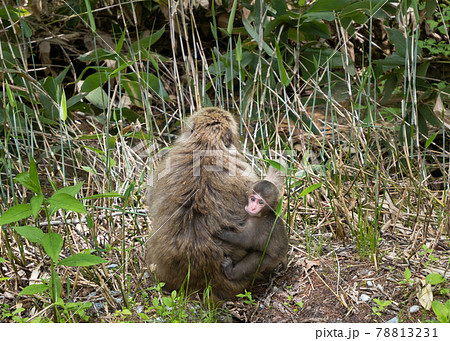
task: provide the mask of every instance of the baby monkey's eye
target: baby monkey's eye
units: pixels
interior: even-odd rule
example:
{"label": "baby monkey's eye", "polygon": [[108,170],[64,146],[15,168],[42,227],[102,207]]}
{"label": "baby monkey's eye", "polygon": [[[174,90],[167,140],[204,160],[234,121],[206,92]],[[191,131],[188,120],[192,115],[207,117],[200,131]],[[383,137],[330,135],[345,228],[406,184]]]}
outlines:
{"label": "baby monkey's eye", "polygon": [[256,200],[254,196],[250,196],[250,200],[253,202]]}
{"label": "baby monkey's eye", "polygon": [[264,205],[264,203],[261,199],[258,203],[260,204],[258,205]]}

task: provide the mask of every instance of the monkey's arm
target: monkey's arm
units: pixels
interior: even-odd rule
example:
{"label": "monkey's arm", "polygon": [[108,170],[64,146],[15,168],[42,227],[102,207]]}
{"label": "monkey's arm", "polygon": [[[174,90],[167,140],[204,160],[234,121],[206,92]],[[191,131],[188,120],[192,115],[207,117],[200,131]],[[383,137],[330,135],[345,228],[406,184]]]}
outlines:
{"label": "monkey's arm", "polygon": [[245,249],[254,249],[254,240],[251,233],[250,234],[249,228],[241,232],[237,232],[226,230],[219,231],[215,236],[221,240],[240,248]]}

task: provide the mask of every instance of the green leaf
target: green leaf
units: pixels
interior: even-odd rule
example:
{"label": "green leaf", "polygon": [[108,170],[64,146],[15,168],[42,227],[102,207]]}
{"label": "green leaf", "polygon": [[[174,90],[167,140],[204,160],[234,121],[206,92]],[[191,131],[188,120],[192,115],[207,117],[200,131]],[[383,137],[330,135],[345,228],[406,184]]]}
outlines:
{"label": "green leaf", "polygon": [[33,182],[34,181],[30,178],[30,174],[27,172],[22,172],[24,173],[20,173],[15,177],[15,181],[20,183],[25,187],[30,190],[34,193],[39,193],[39,188],[37,184]]}
{"label": "green leaf", "polygon": [[122,195],[116,192],[108,192],[106,193],[102,193],[89,196],[82,198],[83,200],[96,199],[103,198],[107,198],[122,197]]}
{"label": "green leaf", "polygon": [[88,101],[97,107],[101,109],[107,109],[108,107],[108,94],[100,87],[98,87],[87,94],[85,97]]}
{"label": "green leaf", "polygon": [[8,261],[2,257],[0,257],[0,263],[3,263]]}
{"label": "green leaf", "polygon": [[22,290],[19,294],[19,296],[26,295],[31,295],[43,293],[49,289],[48,285],[44,284],[32,284],[34,285],[30,285],[22,289]]}
{"label": "green leaf", "polygon": [[433,301],[432,304],[432,308],[438,320],[442,323],[448,323],[449,321],[449,317],[450,317],[448,308],[442,303],[438,301]]}
{"label": "green leaf", "polygon": [[239,64],[242,60],[242,46],[241,37],[239,34],[238,39],[236,45],[235,51],[236,53],[236,59]]}
{"label": "green leaf", "polygon": [[280,76],[280,78],[284,87],[285,87],[289,84],[290,80],[287,74],[283,64],[283,61],[278,43],[279,42],[275,41],[276,52],[278,65]]}
{"label": "green leaf", "polygon": [[436,133],[431,136],[431,137],[427,139],[425,146],[425,149],[427,149],[431,144],[439,133],[439,131],[436,132]]}
{"label": "green leaf", "polygon": [[165,26],[159,30],[150,35],[135,42],[132,46],[132,50],[135,54],[139,52],[141,50],[146,50],[150,48],[155,42],[159,40],[165,31]]}
{"label": "green leaf", "polygon": [[40,194],[42,193],[36,167],[33,157],[31,157],[30,160],[30,165],[29,172],[24,172],[19,174],[15,177],[15,181],[16,181],[22,184],[22,185],[30,190],[35,193]]}
{"label": "green leaf", "polygon": [[44,248],[45,251],[55,263],[58,261],[59,255],[61,251],[63,243],[63,239],[62,236],[57,233],[51,232],[45,234],[42,238],[42,244]]}
{"label": "green leaf", "polygon": [[72,196],[68,194],[64,193],[55,193],[52,197],[48,199],[48,201],[54,208],[59,209],[61,208],[64,209],[79,213],[87,213],[87,212],[83,204],[78,200]]}
{"label": "green leaf", "polygon": [[312,7],[311,5],[307,11],[308,12],[322,12],[338,10],[343,9],[353,1],[354,0],[317,0],[313,3]]}
{"label": "green leaf", "polygon": [[243,18],[242,20],[245,28],[248,34],[252,37],[254,41],[258,43],[258,45],[262,47],[266,53],[270,56],[273,56],[274,52],[270,46],[262,39],[264,38],[260,36],[253,26],[247,20]]}
{"label": "green leaf", "polygon": [[119,55],[123,45],[125,37],[126,31],[127,30],[123,30],[122,34],[116,47],[115,52]]}
{"label": "green leaf", "polygon": [[29,241],[35,243],[42,244],[42,239],[44,235],[44,233],[41,229],[31,226],[21,226],[19,227],[13,227],[13,228],[17,233],[25,238]]}
{"label": "green leaf", "polygon": [[64,187],[56,191],[54,194],[59,194],[64,193],[74,196],[78,193],[79,193],[84,183],[84,181],[81,182],[75,185],[71,186]]}
{"label": "green leaf", "polygon": [[29,175],[34,187],[38,190],[35,191],[35,193],[39,194],[43,193],[42,192],[37,171],[36,165],[33,156],[32,158],[31,156],[30,161]]}
{"label": "green leaf", "polygon": [[231,36],[232,31],[234,22],[235,16],[238,0],[234,0],[233,2],[232,9],[230,13],[227,27],[227,31],[229,36]]}
{"label": "green leaf", "polygon": [[279,171],[285,174],[286,174],[286,169],[284,165],[277,161],[268,159],[267,162],[268,162],[270,166]]}
{"label": "green leaf", "polygon": [[85,0],[84,2],[86,7],[87,12],[90,24],[92,32],[95,33],[96,31],[96,27],[94,18],[91,7],[91,4],[89,0]]}
{"label": "green leaf", "polygon": [[437,273],[430,273],[430,274],[426,276],[426,281],[432,285],[436,285],[445,281],[445,278],[441,275]]}
{"label": "green leaf", "polygon": [[410,279],[412,274],[411,273],[410,269],[407,267],[404,272],[405,279],[409,280]]}
{"label": "green leaf", "polygon": [[300,193],[299,198],[304,196],[308,194],[318,188],[322,186],[323,183],[319,183],[315,184],[311,186],[310,186],[304,190]]}
{"label": "green leaf", "polygon": [[[106,70],[99,72],[97,72],[88,76],[84,81],[81,87],[81,91],[84,92],[90,92],[100,87],[107,81],[109,76],[109,72],[106,72]],[[114,70],[109,70],[112,71]]]}
{"label": "green leaf", "polygon": [[283,203],[281,199],[278,203],[277,207],[275,211],[276,216],[279,217],[281,216],[283,209]]}
{"label": "green leaf", "polygon": [[406,38],[400,30],[395,28],[390,28],[386,27],[390,40],[393,44],[398,55],[402,57],[405,57],[406,49]]}
{"label": "green leaf", "polygon": [[59,110],[60,108],[59,113],[60,119],[63,121],[65,121],[67,117],[67,107],[66,96],[63,88],[63,91],[60,105]]}
{"label": "green leaf", "polygon": [[31,207],[30,204],[19,204],[12,207],[5,212],[3,214],[0,218],[0,225],[3,225],[18,221],[26,218],[32,215]]}
{"label": "green leaf", "polygon": [[71,266],[75,267],[80,266],[89,266],[96,265],[102,263],[107,263],[107,260],[103,259],[100,257],[94,255],[88,254],[79,253],[68,257],[62,260],[57,264],[60,265]]}
{"label": "green leaf", "polygon": [[33,217],[36,218],[41,208],[42,202],[43,204],[44,196],[41,194],[38,195],[33,197],[32,197],[30,201],[31,209]]}

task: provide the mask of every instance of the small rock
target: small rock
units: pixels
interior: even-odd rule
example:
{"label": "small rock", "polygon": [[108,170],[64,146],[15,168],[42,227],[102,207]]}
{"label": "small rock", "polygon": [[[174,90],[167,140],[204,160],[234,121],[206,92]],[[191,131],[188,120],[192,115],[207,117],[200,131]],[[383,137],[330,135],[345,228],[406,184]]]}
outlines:
{"label": "small rock", "polygon": [[419,311],[420,307],[418,305],[414,305],[410,307],[410,313],[414,313],[418,311]]}
{"label": "small rock", "polygon": [[95,309],[99,310],[104,308],[104,303],[94,302],[94,305]]}
{"label": "small rock", "polygon": [[399,321],[399,319],[397,315],[396,317],[394,317],[386,322],[387,323],[398,323]]}
{"label": "small rock", "polygon": [[361,294],[359,300],[360,298],[360,301],[366,302],[370,300],[370,297],[369,296],[365,294]]}
{"label": "small rock", "polygon": [[367,281],[367,285],[370,287],[374,286],[373,285],[373,282],[371,281]]}

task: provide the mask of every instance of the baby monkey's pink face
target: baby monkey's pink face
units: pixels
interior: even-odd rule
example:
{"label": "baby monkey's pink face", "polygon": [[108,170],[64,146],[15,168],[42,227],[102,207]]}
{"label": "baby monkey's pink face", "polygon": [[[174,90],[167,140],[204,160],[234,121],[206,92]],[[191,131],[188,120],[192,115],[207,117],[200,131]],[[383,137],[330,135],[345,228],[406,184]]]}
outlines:
{"label": "baby monkey's pink face", "polygon": [[251,216],[257,216],[261,214],[261,210],[263,209],[266,204],[264,200],[260,195],[256,194],[253,194],[248,197],[248,204],[245,208],[246,212]]}

